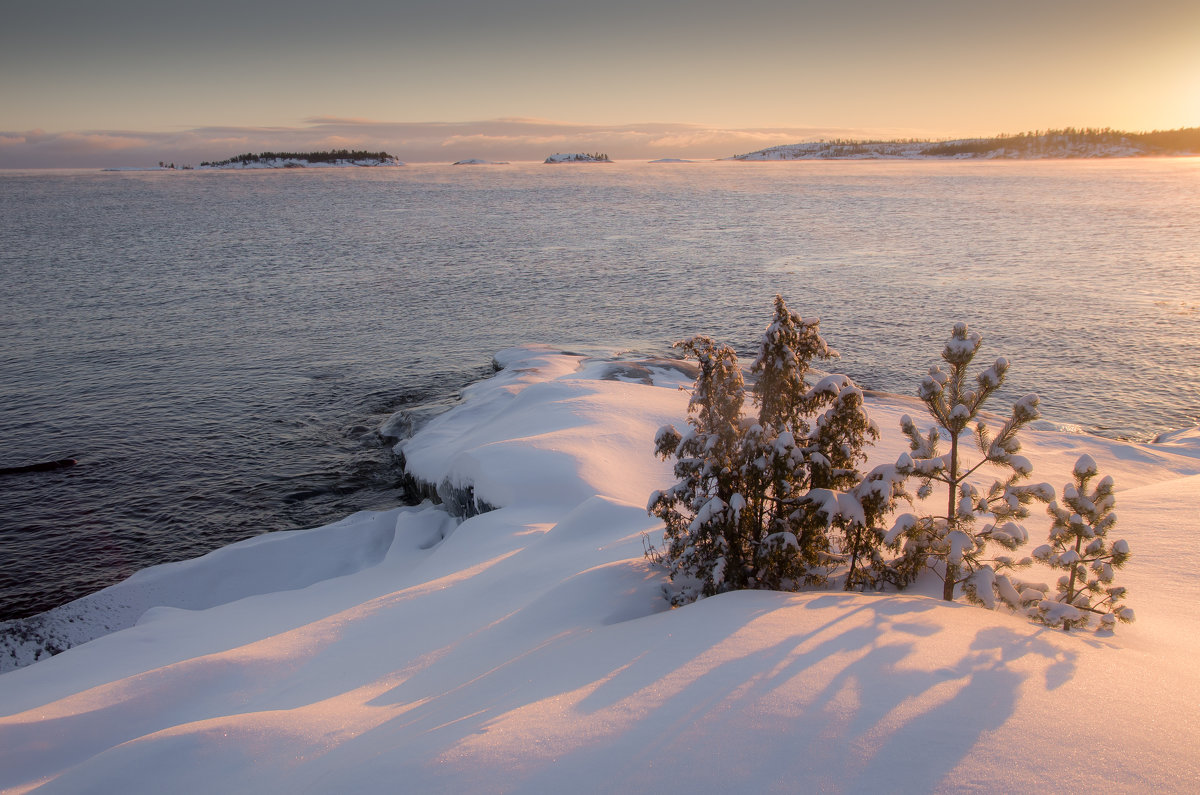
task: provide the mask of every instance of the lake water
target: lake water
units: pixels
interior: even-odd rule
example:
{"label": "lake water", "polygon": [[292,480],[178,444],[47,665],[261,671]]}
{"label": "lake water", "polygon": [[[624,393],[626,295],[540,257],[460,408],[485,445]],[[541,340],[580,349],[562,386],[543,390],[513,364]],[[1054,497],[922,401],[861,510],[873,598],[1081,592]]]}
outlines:
{"label": "lake water", "polygon": [[1200,159],[1050,162],[854,162],[455,166],[263,172],[0,172],[0,467],[74,456],[80,465],[60,472],[0,476],[0,617],[26,616],[116,581],[149,564],[190,557],[252,534],[324,524],[359,509],[397,505],[396,464],[374,429],[394,411],[435,407],[487,372],[496,349],[531,342],[663,353],[673,340],[703,332],[751,351],[779,291],[801,315],[821,317],[824,336],[843,354],[836,367],[870,388],[912,395],[958,319],[984,334],[983,360],[1010,358],[1008,399],[1036,390],[1046,418],[1097,433],[1141,439],[1200,422]]}

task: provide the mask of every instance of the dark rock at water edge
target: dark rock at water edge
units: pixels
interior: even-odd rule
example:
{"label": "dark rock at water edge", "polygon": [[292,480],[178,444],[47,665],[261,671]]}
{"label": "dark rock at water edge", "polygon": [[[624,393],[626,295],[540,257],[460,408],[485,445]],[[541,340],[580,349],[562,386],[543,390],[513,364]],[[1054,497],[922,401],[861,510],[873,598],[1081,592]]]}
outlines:
{"label": "dark rock at water edge", "polygon": [[408,470],[403,451],[397,453],[402,470],[400,484],[405,504],[417,505],[426,500],[442,506],[453,516],[464,519],[494,510],[498,507],[477,498],[471,485],[456,485],[445,479],[437,485],[416,476]]}
{"label": "dark rock at water edge", "polygon": [[71,458],[57,460],[13,467],[0,467],[0,475],[10,475],[37,472],[54,471],[72,467],[76,465],[77,461]]}

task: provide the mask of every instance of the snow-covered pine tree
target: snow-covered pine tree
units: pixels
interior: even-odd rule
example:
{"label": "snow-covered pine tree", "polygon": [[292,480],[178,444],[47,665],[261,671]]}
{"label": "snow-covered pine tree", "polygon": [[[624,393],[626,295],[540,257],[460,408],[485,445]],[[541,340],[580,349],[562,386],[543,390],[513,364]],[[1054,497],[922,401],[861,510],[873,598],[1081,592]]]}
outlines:
{"label": "snow-covered pine tree", "polygon": [[1053,520],[1048,543],[1033,551],[1034,557],[1066,573],[1058,579],[1056,595],[1041,594],[1041,599],[1027,593],[1025,601],[1037,603],[1035,617],[1043,623],[1066,630],[1087,626],[1092,614],[1100,615],[1100,628],[1111,629],[1117,621],[1128,623],[1134,620],[1133,610],[1120,603],[1126,595],[1126,588],[1112,585],[1115,570],[1123,567],[1130,555],[1129,545],[1122,539],[1109,544],[1108,533],[1116,524],[1112,478],[1102,477],[1089,492],[1090,483],[1099,475],[1096,461],[1085,454],[1075,464],[1073,474],[1074,482],[1064,485],[1061,503],[1051,502],[1047,510]]}
{"label": "snow-covered pine tree", "polygon": [[865,459],[864,447],[878,436],[878,429],[865,412],[862,392],[844,375],[828,375],[810,387],[807,379],[813,360],[837,358],[837,354],[820,335],[818,319],[804,319],[789,310],[783,298],[776,295],[772,320],[761,338],[758,354],[750,370],[756,377],[752,396],[758,408],[757,421],[748,428],[743,444],[746,509],[741,518],[755,550],[755,587],[787,590],[824,583],[831,571],[841,564],[848,565],[847,588],[856,587],[883,533],[876,526],[895,503],[893,491],[877,482],[859,492],[863,477],[857,466]]}
{"label": "snow-covered pine tree", "polygon": [[[659,429],[655,452],[664,459],[675,458],[676,485],[651,495],[648,511],[663,519],[666,529],[660,560],[667,564],[676,587],[672,601],[677,604],[723,591],[744,588],[795,590],[802,585],[823,582],[831,568],[845,561],[851,566],[851,582],[860,582],[854,572],[867,565],[883,534],[876,525],[894,503],[896,476],[875,475],[868,486],[856,466],[865,458],[863,447],[879,433],[864,411],[861,391],[845,376],[828,376],[810,388],[806,378],[813,359],[836,356],[819,333],[819,321],[799,318],[777,295],[774,316],[763,336],[751,371],[757,376],[753,394],[757,417],[741,417],[745,390],[734,351],[703,336],[677,344],[700,361],[700,370],[689,407],[689,430],[681,434],[672,425]],[[830,528],[841,530],[844,550],[831,548]]]}
{"label": "snow-covered pine tree", "polygon": [[742,459],[748,505],[744,515],[755,558],[755,574],[761,588],[794,589],[800,583],[822,581],[824,572],[817,566],[828,547],[824,523],[798,521],[805,515],[796,502],[810,486],[812,444],[808,418],[822,404],[824,395],[811,392],[807,378],[813,359],[831,359],[838,355],[820,335],[818,319],[806,320],[789,310],[782,296],[775,295],[773,318],[761,337],[759,351],[749,371],[754,375],[753,400],[758,407],[757,422],[749,427],[743,439]]}
{"label": "snow-covered pine tree", "polygon": [[761,337],[758,354],[750,369],[756,379],[753,390],[754,401],[758,407],[758,422],[765,427],[785,427],[806,434],[808,429],[806,418],[815,408],[815,397],[809,393],[807,378],[813,359],[829,360],[838,356],[820,334],[818,319],[805,320],[789,309],[781,295],[775,295],[773,318]]}
{"label": "snow-covered pine tree", "polygon": [[[806,396],[811,405],[824,411],[814,418],[804,449],[808,465],[808,491],[798,497],[799,508],[792,516],[800,528],[801,548],[806,565],[818,571],[841,564],[848,565],[846,589],[866,584],[863,575],[883,536],[879,526],[884,516],[894,505],[894,491],[874,488],[862,489],[863,476],[858,467],[866,458],[865,447],[879,436],[878,428],[866,413],[861,390],[845,375],[830,375],[818,382]],[[837,530],[836,539],[830,537],[829,530]]]}
{"label": "snow-covered pine tree", "polygon": [[[910,578],[931,562],[942,561],[943,598],[951,602],[960,583],[969,599],[993,608],[997,598],[1015,608],[1021,601],[1016,585],[1000,571],[1032,562],[1028,559],[1017,561],[1003,554],[986,559],[990,543],[1013,551],[1028,541],[1028,532],[1016,521],[1028,517],[1030,501],[1053,499],[1053,490],[1048,484],[1022,485],[1032,470],[1029,460],[1019,454],[1018,432],[1038,417],[1038,396],[1030,394],[1015,403],[1010,417],[994,435],[978,415],[985,403],[1003,384],[1009,363],[1002,357],[976,377],[973,387],[968,381],[968,369],[982,342],[980,335],[959,322],[941,355],[949,370],[934,365],[922,383],[918,394],[935,423],[923,437],[910,417],[904,415],[900,425],[910,441],[911,453],[902,455],[896,466],[899,472],[921,479],[920,498],[931,495],[934,482],[946,484],[946,514],[908,518],[898,523],[887,540],[896,540],[900,530],[907,535],[905,558],[893,567]],[[1005,474],[983,493],[967,480],[987,464]],[[979,460],[972,464],[965,458],[962,437],[972,423]],[[942,435],[949,439],[950,451],[941,455],[938,449]],[[981,529],[976,526],[980,519],[986,523]]]}
{"label": "snow-covered pine tree", "polygon": [[698,336],[675,344],[698,359],[700,369],[689,405],[688,429],[682,434],[671,425],[659,429],[655,441],[656,454],[664,459],[675,458],[674,474],[680,480],[667,490],[652,493],[647,510],[664,521],[664,557],[677,590],[671,600],[678,605],[715,593],[746,587],[752,555],[739,527],[745,501],[741,494],[741,416],[745,389],[736,354],[728,345],[718,344],[708,337]]}
{"label": "snow-covered pine tree", "polygon": [[884,558],[883,551],[889,540],[901,535],[909,528],[911,513],[898,517],[889,531],[883,530],[885,518],[893,514],[900,499],[911,503],[912,497],[906,490],[907,475],[899,471],[896,465],[879,465],[852,489],[853,500],[861,509],[861,514],[842,525],[841,554],[847,566],[845,590],[879,588],[888,582],[902,589],[913,579],[896,569],[893,562]]}

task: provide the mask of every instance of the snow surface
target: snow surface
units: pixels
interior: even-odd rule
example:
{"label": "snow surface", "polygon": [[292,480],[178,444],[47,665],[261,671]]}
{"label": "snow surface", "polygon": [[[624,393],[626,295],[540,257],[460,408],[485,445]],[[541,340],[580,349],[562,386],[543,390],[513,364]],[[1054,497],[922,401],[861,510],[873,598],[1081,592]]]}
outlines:
{"label": "snow surface", "polygon": [[[1200,526],[1200,434],[1177,434],[1164,444],[1131,444],[1055,431],[1029,431],[1022,451],[1035,465],[1035,478],[1062,487],[1082,454],[1117,482],[1118,531],[1134,554],[1116,582],[1128,586],[1138,621],[1109,635],[1051,630],[1010,614],[934,599],[941,583],[922,582],[905,594],[739,592],[671,610],[661,596],[662,575],[643,558],[643,538],[661,541],[661,527],[644,511],[648,493],[671,482],[669,466],[652,457],[655,430],[685,417],[689,377],[660,362],[615,362],[531,348],[500,353],[500,373],[465,390],[463,402],[401,444],[413,474],[431,483],[471,484],[477,498],[500,508],[460,522],[432,504],[356,515],[326,528],[262,536],[190,561],[152,568],[113,589],[136,615],[125,627],[0,677],[0,790],[58,792],[662,792],[1193,791],[1200,774],[1200,681],[1192,664],[1200,653],[1200,581],[1187,557]],[[897,426],[912,400],[871,394],[867,408],[884,433],[872,463],[893,461],[906,447]],[[1028,522],[1036,546],[1050,525]]]}

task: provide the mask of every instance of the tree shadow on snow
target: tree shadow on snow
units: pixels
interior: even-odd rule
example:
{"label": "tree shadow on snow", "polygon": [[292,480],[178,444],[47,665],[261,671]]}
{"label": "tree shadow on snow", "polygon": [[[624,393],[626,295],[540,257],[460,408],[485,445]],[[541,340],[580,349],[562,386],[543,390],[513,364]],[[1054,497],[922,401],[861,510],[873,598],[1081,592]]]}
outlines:
{"label": "tree shadow on snow", "polygon": [[[477,785],[486,790],[547,790],[578,785],[583,775],[603,790],[652,787],[667,770],[681,770],[695,787],[746,780],[775,790],[814,786],[837,791],[896,789],[925,792],[941,784],[988,732],[1010,720],[1026,683],[1056,689],[1073,676],[1076,655],[1051,642],[1041,629],[998,626],[984,612],[978,615],[989,625],[971,634],[945,610],[980,610],[917,597],[826,594],[818,597],[746,591],[708,599],[682,609],[605,627],[548,632],[540,643],[518,649],[500,665],[462,677],[453,689],[430,693],[433,680],[409,681],[372,702],[380,706],[425,698],[425,702],[373,730],[406,745],[416,781]],[[520,623],[544,619],[532,605],[529,617],[516,612],[471,640],[489,648],[514,630],[529,641],[529,630]],[[474,741],[486,739],[485,746],[507,762],[499,770],[469,756]],[[502,738],[507,730],[542,726],[550,736],[525,738],[518,746]],[[333,753],[354,753],[355,740]],[[469,644],[450,652],[471,657]],[[815,623],[803,616],[829,612]],[[1039,672],[1045,681],[1029,682]]]}

